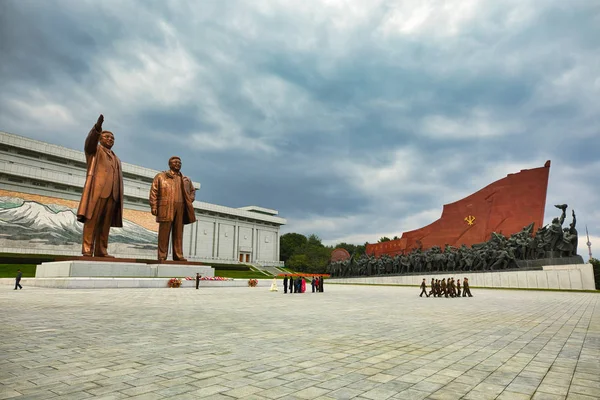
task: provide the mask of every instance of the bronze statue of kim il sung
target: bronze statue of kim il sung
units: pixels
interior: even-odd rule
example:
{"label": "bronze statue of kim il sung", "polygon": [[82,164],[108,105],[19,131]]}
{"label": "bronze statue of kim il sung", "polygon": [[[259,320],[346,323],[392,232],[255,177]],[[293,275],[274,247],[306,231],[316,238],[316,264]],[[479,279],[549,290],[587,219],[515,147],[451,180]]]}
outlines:
{"label": "bronze statue of kim il sung", "polygon": [[84,223],[82,246],[82,252],[83,256],[106,257],[113,257],[108,254],[108,242],[110,227],[122,227],[123,203],[123,179],[120,159],[112,151],[114,140],[113,132],[102,130],[104,118],[101,114],[96,123],[89,132],[84,145],[87,167],[86,179],[77,213],[77,221]]}
{"label": "bronze statue of kim il sung", "polygon": [[182,163],[179,157],[174,156],[169,159],[170,171],[164,171],[156,175],[153,181],[149,195],[149,200],[152,215],[156,215],[156,220],[159,224],[158,241],[158,262],[166,260],[168,250],[169,236],[172,236],[173,260],[178,261],[187,261],[183,256],[183,228],[185,224],[189,224],[196,221],[193,204],[195,197],[195,189],[190,179],[182,175],[180,171]]}

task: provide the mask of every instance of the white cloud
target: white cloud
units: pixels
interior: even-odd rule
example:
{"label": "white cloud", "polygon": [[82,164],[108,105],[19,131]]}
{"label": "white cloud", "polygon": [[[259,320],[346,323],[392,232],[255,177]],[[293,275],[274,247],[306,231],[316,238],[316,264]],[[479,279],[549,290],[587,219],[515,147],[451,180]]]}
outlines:
{"label": "white cloud", "polygon": [[468,23],[475,18],[482,2],[475,0],[447,0],[442,2],[433,0],[399,1],[386,16],[380,30],[384,36],[401,35],[420,36],[424,35],[437,36],[454,36],[460,34]]}
{"label": "white cloud", "polygon": [[470,139],[511,135],[515,135],[523,132],[525,127],[519,122],[494,115],[492,111],[479,108],[471,110],[467,115],[448,116],[440,115],[433,115],[427,116],[423,119],[421,129],[423,134],[434,138],[451,139]]}

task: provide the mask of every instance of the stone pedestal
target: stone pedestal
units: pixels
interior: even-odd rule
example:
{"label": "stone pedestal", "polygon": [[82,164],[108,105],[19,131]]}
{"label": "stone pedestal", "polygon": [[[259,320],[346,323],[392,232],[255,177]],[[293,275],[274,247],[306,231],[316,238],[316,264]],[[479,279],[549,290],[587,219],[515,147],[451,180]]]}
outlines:
{"label": "stone pedestal", "polygon": [[198,272],[201,276],[214,277],[214,268],[204,265],[164,264],[151,264],[127,262],[94,261],[72,260],[67,261],[49,262],[38,265],[36,269],[36,278],[86,277],[117,277],[140,278],[169,278],[176,277],[180,278],[189,277],[195,277]]}

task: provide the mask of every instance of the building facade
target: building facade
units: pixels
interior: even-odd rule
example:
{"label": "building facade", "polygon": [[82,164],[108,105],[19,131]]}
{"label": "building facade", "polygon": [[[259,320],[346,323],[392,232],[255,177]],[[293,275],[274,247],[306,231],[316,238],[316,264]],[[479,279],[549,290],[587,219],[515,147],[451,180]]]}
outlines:
{"label": "building facade", "polygon": [[[87,167],[84,152],[78,151],[12,134],[0,132],[0,251],[7,253],[27,253],[65,255],[81,255],[82,224],[76,221],[76,211],[85,181]],[[197,222],[184,227],[184,253],[189,260],[207,262],[240,262],[276,266],[281,265],[279,244],[280,226],[285,224],[286,220],[278,216],[278,211],[256,206],[234,208],[198,201],[194,201]],[[156,249],[158,226],[150,212],[148,197],[153,179],[158,171],[122,162],[124,186],[124,228],[112,228],[109,240],[109,252],[117,257],[152,259],[157,258]],[[194,182],[195,188],[200,189],[200,183]],[[201,191],[197,191],[197,198],[201,196]]]}

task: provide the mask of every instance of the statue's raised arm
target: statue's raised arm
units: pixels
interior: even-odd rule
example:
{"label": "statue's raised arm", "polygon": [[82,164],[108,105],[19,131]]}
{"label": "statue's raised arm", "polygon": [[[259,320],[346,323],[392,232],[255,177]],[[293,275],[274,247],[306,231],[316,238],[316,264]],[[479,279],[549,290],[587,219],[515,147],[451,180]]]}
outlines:
{"label": "statue's raised arm", "polygon": [[102,131],[102,126],[104,121],[104,117],[101,113],[97,121],[93,127],[88,134],[84,146],[84,150],[87,155],[93,155],[96,153],[98,144]]}
{"label": "statue's raised arm", "polygon": [[567,204],[563,204],[561,205],[555,205],[555,207],[562,210],[562,213],[559,219],[560,225],[562,226],[566,217],[566,210],[568,207],[568,205]]}

